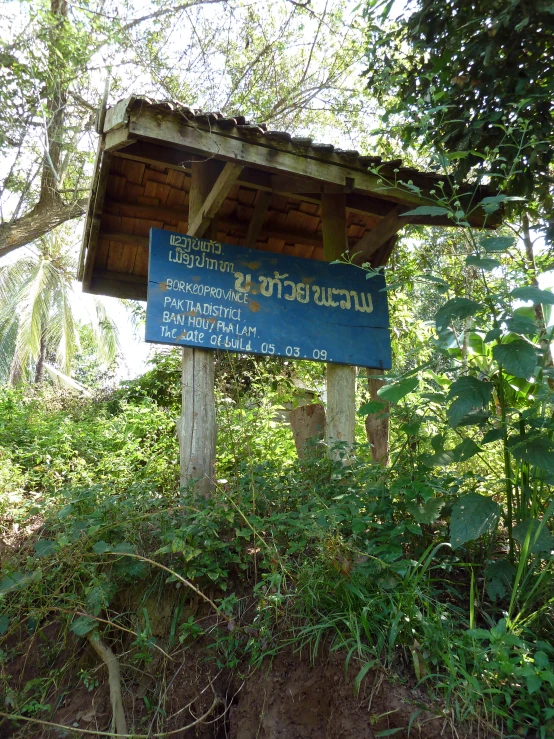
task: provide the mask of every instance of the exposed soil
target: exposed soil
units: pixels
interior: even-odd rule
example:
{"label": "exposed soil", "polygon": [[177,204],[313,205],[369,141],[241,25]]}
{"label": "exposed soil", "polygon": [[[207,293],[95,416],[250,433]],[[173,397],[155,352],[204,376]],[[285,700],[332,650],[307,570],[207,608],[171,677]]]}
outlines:
{"label": "exposed soil", "polygon": [[[363,681],[358,696],[354,694],[355,667],[346,676],[343,655],[333,654],[313,665],[306,655],[282,653],[242,678],[239,671],[219,670],[200,645],[195,644],[185,651],[181,663],[168,663],[161,659],[140,670],[132,670],[122,662],[125,707],[129,725],[139,734],[153,737],[158,733],[180,739],[370,739],[380,736],[393,736],[399,739],[470,739],[475,735],[470,727],[452,726],[450,718],[429,705],[422,692],[407,686],[380,671],[369,672]],[[73,733],[30,723],[0,723],[0,738],[21,737],[28,739],[59,739],[72,736],[92,737],[81,730],[110,731],[111,711],[106,669],[102,666],[96,673],[101,683],[89,692],[75,676],[79,668],[94,669],[99,662],[84,640],[79,640],[73,675],[65,679],[52,703],[58,705],[51,721],[73,729]],[[33,649],[10,666],[15,685],[40,676],[55,665],[42,662],[39,649]],[[68,650],[60,651],[56,660],[68,660]],[[480,738],[488,735],[481,730]]]}

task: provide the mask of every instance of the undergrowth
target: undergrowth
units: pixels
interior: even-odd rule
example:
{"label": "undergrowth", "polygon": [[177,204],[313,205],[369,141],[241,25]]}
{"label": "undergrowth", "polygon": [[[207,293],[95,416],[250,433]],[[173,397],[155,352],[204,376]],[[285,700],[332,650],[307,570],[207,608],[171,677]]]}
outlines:
{"label": "undergrowth", "polygon": [[[1,415],[10,422],[0,431],[3,538],[0,614],[3,714],[49,721],[68,692],[78,685],[93,690],[100,674],[81,660],[88,639],[98,636],[126,656],[122,679],[131,681],[134,670],[174,659],[197,644],[218,669],[246,673],[283,648],[307,651],[313,659],[331,650],[342,653],[357,690],[370,670],[381,670],[398,680],[427,689],[429,705],[438,715],[477,723],[493,734],[519,736],[533,730],[543,738],[554,732],[554,649],[550,640],[552,591],[550,562],[537,554],[534,566],[518,571],[506,565],[507,534],[501,526],[453,550],[449,543],[452,511],[469,495],[478,495],[494,484],[495,476],[485,464],[450,474],[445,467],[426,466],[420,454],[387,470],[373,464],[366,444],[346,463],[333,463],[316,452],[299,462],[291,453],[290,431],[274,418],[275,394],[253,402],[248,393],[226,404],[219,414],[230,422],[236,445],[222,459],[219,484],[209,500],[178,489],[174,466],[167,461],[177,456],[172,405],[138,390],[136,384],[91,404],[3,389]],[[155,714],[163,726],[160,690],[154,685],[144,698],[147,724]],[[15,670],[36,649],[44,666],[39,676],[26,679],[25,669]],[[21,720],[10,721],[11,731],[33,730]],[[400,451],[406,443],[404,431],[394,443]],[[272,443],[279,453],[269,456]]]}

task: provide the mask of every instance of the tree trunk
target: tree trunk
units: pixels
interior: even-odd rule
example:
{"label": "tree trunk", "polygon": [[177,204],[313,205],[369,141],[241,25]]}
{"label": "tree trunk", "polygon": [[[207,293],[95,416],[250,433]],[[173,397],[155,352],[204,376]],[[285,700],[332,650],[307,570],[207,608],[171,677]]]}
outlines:
{"label": "tree trunk", "polygon": [[[524,214],[522,218],[523,240],[525,248],[527,273],[530,279],[531,285],[538,288],[539,286],[530,230],[530,224],[528,215]],[[547,339],[546,321],[542,304],[538,303],[533,306],[537,325],[539,330],[539,340],[542,348],[546,353],[546,366],[550,367],[554,366],[552,352],[550,343]]]}
{"label": "tree trunk", "polygon": [[65,66],[63,37],[68,15],[68,4],[66,0],[51,0],[50,11],[55,19],[49,32],[48,41],[48,73],[45,108],[44,139],[44,152],[41,174],[39,201],[25,214],[7,222],[0,223],[0,257],[39,238],[66,221],[83,215],[87,200],[82,200],[66,203],[58,191],[63,138],[66,115],[68,74]]}
{"label": "tree trunk", "polygon": [[324,439],[326,423],[326,416],[324,406],[318,402],[297,407],[290,411],[289,415],[289,419],[297,451],[298,457],[302,458],[310,454],[319,456],[321,449],[321,445],[316,444]]}
{"label": "tree trunk", "polygon": [[45,335],[43,332],[41,335],[40,347],[40,351],[35,370],[35,384],[41,383],[43,379],[45,356],[46,358],[46,342]]}
{"label": "tree trunk", "polygon": [[[390,404],[386,402],[386,406],[381,413],[377,413],[369,414],[366,418],[365,423],[367,438],[371,448],[373,461],[387,467],[389,463],[389,418]],[[385,384],[382,379],[382,370],[367,368],[368,382],[368,388],[371,401],[380,401],[378,394],[378,389]]]}

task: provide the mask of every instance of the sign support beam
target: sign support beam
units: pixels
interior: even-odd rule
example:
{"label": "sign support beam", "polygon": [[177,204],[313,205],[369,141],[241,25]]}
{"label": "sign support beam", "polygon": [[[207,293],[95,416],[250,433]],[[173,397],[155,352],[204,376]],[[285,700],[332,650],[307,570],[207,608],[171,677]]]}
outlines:
{"label": "sign support beam", "polygon": [[[337,444],[345,442],[347,446],[353,445],[355,436],[355,409],[356,367],[328,363],[326,372],[327,398],[326,441],[330,456],[335,460],[340,458],[340,450],[332,448]],[[321,203],[323,246],[324,259],[329,262],[341,258],[343,254],[348,253],[348,245],[346,215],[346,195],[323,193]]]}
{"label": "sign support beam", "polygon": [[[188,485],[192,480],[197,480],[194,490],[198,494],[208,497],[214,489],[214,475],[217,435],[214,390],[214,351],[197,348],[184,347],[182,351],[182,414],[178,421],[178,431],[180,451],[180,486]],[[200,230],[209,211],[210,216],[202,233],[208,232],[208,237],[217,238],[216,226],[213,221],[216,211],[210,212],[208,200],[222,179],[221,165],[217,162],[211,161],[193,163],[192,168],[188,221]],[[224,181],[229,183],[229,171]]]}

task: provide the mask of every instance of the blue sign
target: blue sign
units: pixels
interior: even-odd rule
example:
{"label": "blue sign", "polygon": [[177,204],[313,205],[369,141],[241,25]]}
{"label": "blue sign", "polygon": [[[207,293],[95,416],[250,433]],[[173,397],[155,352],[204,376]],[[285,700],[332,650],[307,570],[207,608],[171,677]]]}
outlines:
{"label": "blue sign", "polygon": [[391,368],[391,355],[387,298],[384,278],[380,275],[367,280],[365,271],[351,265],[328,263],[250,249],[151,228],[146,323],[146,341],[158,343],[322,361],[385,369]]}

